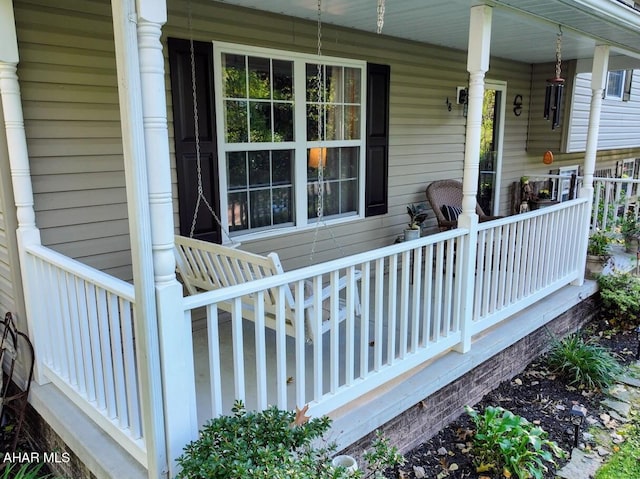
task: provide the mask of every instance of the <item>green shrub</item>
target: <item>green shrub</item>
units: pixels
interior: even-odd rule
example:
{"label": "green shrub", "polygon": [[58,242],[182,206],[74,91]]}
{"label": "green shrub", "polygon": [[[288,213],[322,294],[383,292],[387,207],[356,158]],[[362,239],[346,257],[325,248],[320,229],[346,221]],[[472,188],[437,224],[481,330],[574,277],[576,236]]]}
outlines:
{"label": "green shrub", "polygon": [[612,274],[599,276],[597,280],[601,295],[603,312],[612,325],[627,328],[634,326],[637,322],[637,318],[640,314],[640,278],[634,276],[630,273],[622,272],[616,272]]}
{"label": "green shrub", "polygon": [[609,252],[608,250],[608,246],[611,241],[610,237],[604,232],[596,231],[589,237],[588,244],[587,254],[595,256],[607,256]]}
{"label": "green shrub", "polygon": [[549,366],[572,384],[589,389],[604,388],[612,384],[616,377],[621,373],[622,369],[619,363],[606,348],[587,340],[582,339],[579,335],[573,334],[560,341],[555,341],[547,357]]}
{"label": "green shrub", "polygon": [[[327,417],[308,419],[304,414],[305,409],[296,412],[279,410],[275,406],[260,412],[248,412],[241,401],[236,401],[230,416],[223,416],[213,419],[201,430],[199,438],[186,446],[183,454],[176,460],[182,469],[177,477],[187,479],[333,479],[354,479],[364,477],[363,469],[349,474],[345,468],[331,466],[331,457],[335,450],[335,444],[325,444],[322,437],[329,430],[331,422]],[[369,462],[369,476],[381,477],[384,469],[401,464],[404,458],[379,434],[372,444],[372,450],[364,453],[363,458]]]}
{"label": "green shrub", "polygon": [[547,440],[547,433],[541,428],[532,424],[524,418],[516,415],[500,407],[493,407],[489,406],[481,413],[467,406],[465,410],[470,416],[476,427],[473,443],[474,462],[479,472],[494,470],[506,477],[516,477],[520,479],[527,479],[531,478],[540,479],[548,469],[544,462],[555,464],[554,457],[562,458],[566,456],[565,452],[553,441]]}

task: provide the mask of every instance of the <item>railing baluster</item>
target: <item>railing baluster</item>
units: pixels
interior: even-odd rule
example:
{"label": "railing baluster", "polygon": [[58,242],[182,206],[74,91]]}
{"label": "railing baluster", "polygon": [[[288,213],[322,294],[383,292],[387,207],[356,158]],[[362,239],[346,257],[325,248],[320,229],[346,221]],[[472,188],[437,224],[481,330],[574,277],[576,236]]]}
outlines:
{"label": "railing baluster", "polygon": [[[216,304],[206,305],[207,339],[209,355],[208,358],[209,362],[210,382],[211,408],[212,417],[217,417],[224,412],[223,405],[222,392],[221,359],[218,322],[218,309]],[[185,324],[191,324],[191,309],[185,312]]]}
{"label": "railing baluster", "polygon": [[360,331],[360,378],[366,377],[369,371],[369,339],[370,335],[369,326],[370,312],[370,304],[371,270],[371,264],[367,261],[362,266],[362,274],[360,282],[361,286],[360,295],[361,300]]}
{"label": "railing baluster", "polygon": [[243,330],[242,305],[241,298],[237,297],[232,300],[232,307],[231,318],[233,357],[234,385],[235,394],[234,398],[243,401],[246,405],[245,379],[244,360]]}
{"label": "railing baluster", "polygon": [[[296,359],[295,370],[296,406],[301,408],[307,403],[306,398],[306,364],[305,345],[307,333],[307,327],[305,323],[304,300],[304,294],[305,282],[301,280],[295,283],[295,331],[305,332],[302,334],[297,334],[295,338],[295,353]],[[264,361],[266,365],[267,359],[265,355]],[[264,410],[267,406],[260,406]],[[264,380],[266,383],[266,370]]]}
{"label": "railing baluster", "polygon": [[411,257],[411,251],[406,251],[402,253],[401,268],[400,304],[400,315],[399,319],[400,323],[399,336],[399,344],[398,359],[404,359],[407,352],[408,328],[408,313],[410,306],[410,301],[409,294],[410,288],[409,283],[411,264],[410,255]]}
{"label": "railing baluster", "polygon": [[267,355],[266,348],[265,325],[264,291],[260,291],[254,294],[253,303],[253,307],[255,312],[254,335],[255,339],[256,383],[256,393],[257,407],[261,410],[267,408],[268,404],[267,389],[268,391],[267,380]]}
{"label": "railing baluster", "polygon": [[286,329],[285,306],[285,288],[289,287],[288,285],[280,286],[276,289],[276,373],[277,404],[280,409],[289,409],[287,403],[287,387],[289,380],[287,370]]}
{"label": "railing baluster", "polygon": [[392,254],[389,259],[389,290],[388,295],[387,340],[387,364],[392,364],[395,360],[396,327],[397,309],[396,303],[397,293],[398,258],[397,254]]}
{"label": "railing baluster", "polygon": [[329,333],[330,339],[330,392],[335,393],[339,387],[340,371],[340,353],[339,314],[339,271],[332,271],[329,276],[330,278],[330,287],[331,291],[330,298],[330,313],[329,317],[330,329]]}
{"label": "railing baluster", "polygon": [[411,303],[412,307],[411,316],[411,352],[416,352],[419,346],[420,318],[421,290],[421,286],[422,270],[424,266],[422,261],[423,247],[418,247],[413,250],[413,272],[412,299]]}
{"label": "railing baluster", "polygon": [[374,370],[378,372],[381,368],[383,363],[383,342],[384,312],[383,308],[384,292],[384,258],[380,258],[376,260],[375,277],[375,286],[374,297],[375,303],[374,344]]}

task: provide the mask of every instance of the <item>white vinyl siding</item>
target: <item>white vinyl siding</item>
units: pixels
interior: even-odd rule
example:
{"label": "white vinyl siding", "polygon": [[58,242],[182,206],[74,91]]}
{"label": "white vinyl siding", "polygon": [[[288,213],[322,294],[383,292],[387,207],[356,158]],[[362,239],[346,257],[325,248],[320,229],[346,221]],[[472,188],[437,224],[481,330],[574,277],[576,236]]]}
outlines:
{"label": "white vinyl siding", "polygon": [[[640,146],[640,135],[638,135],[638,127],[640,123],[640,70],[635,70],[632,77],[631,92],[628,101],[622,101],[618,98],[611,98],[607,97],[603,99],[598,140],[598,150],[611,149],[632,148]],[[571,99],[571,128],[568,133],[567,142],[567,152],[585,151],[591,95],[591,73],[581,73],[576,76],[575,87]]]}

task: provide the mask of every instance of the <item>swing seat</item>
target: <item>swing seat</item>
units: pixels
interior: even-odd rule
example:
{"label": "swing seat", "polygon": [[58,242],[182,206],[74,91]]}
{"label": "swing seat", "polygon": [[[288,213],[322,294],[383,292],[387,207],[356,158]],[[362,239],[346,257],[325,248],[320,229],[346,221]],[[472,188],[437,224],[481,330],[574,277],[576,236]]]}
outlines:
{"label": "swing seat", "polygon": [[[285,273],[279,258],[276,252],[264,256],[208,242],[175,235],[175,253],[178,272],[189,295],[245,283],[249,281]],[[315,298],[312,293],[311,282],[305,284],[305,298],[302,306],[305,320],[305,335],[308,340],[312,341],[330,328],[331,323],[324,313],[324,309],[319,313],[323,316],[321,333],[316,332],[314,308]],[[295,318],[296,304],[290,287],[285,289],[285,327],[287,335],[296,337]],[[276,329],[276,290],[268,290],[264,295],[265,326]],[[255,320],[254,302],[253,295],[247,295],[241,299],[242,315],[247,320]],[[332,289],[330,285],[322,288],[320,301],[324,304],[328,302]],[[347,317],[346,301],[339,299],[339,322]],[[360,300],[357,284],[355,290],[355,314],[360,316]],[[232,312],[232,302],[219,302],[216,307],[227,312]],[[341,276],[338,282],[339,292],[347,287],[347,276]],[[361,272],[356,269],[355,276],[356,283],[361,277]]]}

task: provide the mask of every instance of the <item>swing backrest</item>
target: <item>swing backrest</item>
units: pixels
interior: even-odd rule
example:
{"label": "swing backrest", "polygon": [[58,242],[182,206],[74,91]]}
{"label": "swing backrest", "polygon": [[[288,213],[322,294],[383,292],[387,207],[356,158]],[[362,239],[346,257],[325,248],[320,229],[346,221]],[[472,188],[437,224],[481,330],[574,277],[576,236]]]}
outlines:
{"label": "swing backrest", "polygon": [[[284,273],[278,254],[273,252],[266,256],[256,254],[208,242],[176,235],[175,240],[175,248],[177,267],[185,286],[190,294],[232,286],[245,283],[249,281]],[[268,290],[265,294],[265,308],[267,312],[275,313],[275,300],[274,291]],[[285,288],[285,306],[289,312],[294,306],[293,296],[289,288]]]}

